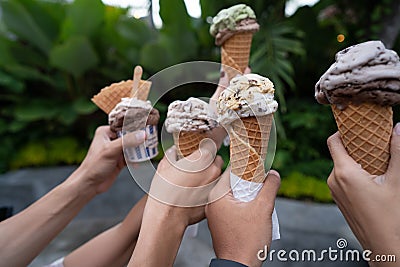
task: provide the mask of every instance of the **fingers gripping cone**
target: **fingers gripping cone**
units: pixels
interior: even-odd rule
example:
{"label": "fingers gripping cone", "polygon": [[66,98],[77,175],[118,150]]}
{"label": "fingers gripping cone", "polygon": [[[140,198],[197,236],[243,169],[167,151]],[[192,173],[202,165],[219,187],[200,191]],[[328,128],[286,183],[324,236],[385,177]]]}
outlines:
{"label": "fingers gripping cone", "polygon": [[393,112],[391,106],[382,106],[370,103],[365,103],[357,106],[350,104],[344,110],[340,110],[336,105],[331,105],[332,110],[344,145],[350,156],[366,170],[371,174],[376,175],[380,175],[385,173],[388,166],[390,155],[389,149],[391,136],[393,127]]}
{"label": "fingers gripping cone", "polygon": [[[220,123],[225,126],[229,134],[230,140],[230,162],[231,166],[230,183],[233,197],[243,202],[253,201],[263,186],[266,178],[265,165],[273,122],[273,115],[276,111],[278,107],[278,103],[274,99],[274,85],[268,78],[255,74],[246,74],[233,78],[230,82],[230,86],[221,93],[217,103],[217,109]],[[273,239],[279,239],[279,228],[278,221],[275,211],[272,216],[273,228]]]}
{"label": "fingers gripping cone", "polygon": [[[231,140],[230,150],[231,168],[231,185],[234,196],[238,199],[245,202],[253,200],[256,196],[261,188],[266,177],[264,166],[264,162],[267,155],[268,146],[273,120],[273,114],[269,114],[265,116],[241,118],[233,122],[229,131]],[[272,215],[272,240],[280,239],[279,222],[275,208]],[[239,181],[235,180],[232,175],[239,177]]]}
{"label": "fingers gripping cone", "polygon": [[334,115],[344,146],[351,157],[360,164],[363,169],[374,175],[380,175],[386,172],[390,157],[390,142],[393,126],[393,115],[392,106],[400,104],[400,59],[396,52],[387,48],[380,40],[371,40],[348,47],[336,53],[334,62],[319,79],[315,86],[315,98],[321,104],[329,104]]}

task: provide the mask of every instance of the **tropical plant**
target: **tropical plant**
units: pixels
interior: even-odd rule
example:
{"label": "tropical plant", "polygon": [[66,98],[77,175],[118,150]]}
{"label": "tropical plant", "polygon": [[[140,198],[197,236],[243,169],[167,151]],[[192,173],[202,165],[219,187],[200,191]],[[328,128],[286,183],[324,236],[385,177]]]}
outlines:
{"label": "tropical plant", "polygon": [[0,171],[10,167],[10,161],[13,167],[48,164],[51,157],[46,156],[40,161],[39,150],[31,148],[33,143],[49,149],[53,147],[50,143],[65,138],[74,144],[78,144],[75,156],[63,153],[64,157],[52,163],[76,163],[80,161],[95,127],[104,122],[106,117],[90,102],[90,97],[101,88],[112,82],[131,77],[133,62],[140,62],[140,49],[143,42],[149,42],[155,38],[155,30],[149,27],[144,21],[131,18],[127,14],[127,10],[103,5],[102,1],[78,0],[71,3],[60,1],[55,2],[32,0],[5,0],[0,2],[1,13],[0,42],[0,73],[1,101],[0,136],[2,143]]}
{"label": "tropical plant", "polygon": [[[326,145],[326,139],[336,128],[330,109],[314,102],[314,85],[320,76],[332,62],[337,51],[367,35],[356,35],[356,24],[367,25],[361,16],[356,18],[360,21],[353,25],[351,20],[339,20],[334,16],[322,17],[327,8],[336,3],[342,11],[356,4],[344,1],[322,0],[313,7],[301,7],[292,17],[286,17],[284,13],[286,0],[226,0],[222,1],[200,0],[202,14],[200,18],[189,17],[183,0],[160,0],[160,15],[163,23],[160,29],[154,28],[149,16],[138,20],[130,16],[128,10],[105,5],[99,0],[52,1],[36,0],[0,0],[0,138],[3,146],[0,152],[0,172],[21,167],[79,163],[83,157],[96,127],[107,122],[106,115],[97,109],[90,101],[91,97],[106,85],[131,77],[133,66],[141,64],[145,71],[144,78],[148,78],[164,68],[178,63],[201,60],[220,62],[220,49],[214,45],[214,38],[209,34],[210,20],[219,10],[243,2],[254,8],[261,29],[254,35],[250,63],[253,72],[269,77],[274,82],[280,107],[275,117],[278,130],[277,151],[273,167],[279,170],[283,178],[280,194],[287,197],[304,198],[329,203],[325,180],[333,166]],[[182,86],[164,95],[156,105],[161,113],[161,124],[165,118],[168,103],[176,99],[185,99],[191,96],[211,96],[216,86],[211,84],[195,83]],[[374,4],[376,21],[380,21],[388,11],[384,4]],[[229,159],[229,149],[224,148],[219,151],[227,163]],[[346,33],[345,42],[337,42],[338,33]],[[183,71],[173,74],[179,76],[194,74]],[[397,37],[394,47],[400,46]],[[394,5],[396,1],[384,0]]]}
{"label": "tropical plant", "polygon": [[282,180],[278,195],[289,198],[307,200],[325,203],[329,203],[333,202],[329,189],[326,182],[312,176],[305,175],[300,172],[295,171],[286,176],[285,179]]}
{"label": "tropical plant", "polygon": [[[129,78],[134,65],[141,64],[146,71],[145,77],[177,63],[196,60],[204,60],[219,61],[219,49],[215,47],[213,38],[209,33],[208,17],[214,15],[223,7],[238,3],[238,1],[201,1],[202,17],[198,19],[189,17],[183,0],[160,0],[160,15],[164,25],[159,29],[155,29],[145,18],[140,20],[129,17],[127,9],[118,8],[104,5],[100,0],[51,1],[29,0],[2,0],[0,4],[1,11],[0,28],[0,72],[1,100],[0,137],[3,143],[0,171],[12,167],[47,164],[49,156],[35,157],[39,150],[31,147],[41,146],[51,150],[50,140],[63,140],[67,138],[78,144],[75,158],[70,156],[60,159],[58,163],[76,163],[80,161],[95,127],[107,121],[104,115],[89,100],[99,89],[113,82]],[[254,41],[252,62],[254,71],[271,77],[277,85],[277,90],[283,104],[283,88],[287,85],[293,85],[291,64],[288,59],[289,54],[301,54],[301,46],[298,40],[298,33],[287,25],[281,24],[273,27],[262,28]],[[254,3],[247,2],[254,7],[262,25],[269,25],[274,21],[278,22],[284,18],[272,16],[274,4],[261,1]],[[199,85],[194,85],[178,95],[183,98],[193,95]],[[204,92],[210,95],[214,89],[212,85],[201,85]],[[164,107],[171,100],[167,98]]]}

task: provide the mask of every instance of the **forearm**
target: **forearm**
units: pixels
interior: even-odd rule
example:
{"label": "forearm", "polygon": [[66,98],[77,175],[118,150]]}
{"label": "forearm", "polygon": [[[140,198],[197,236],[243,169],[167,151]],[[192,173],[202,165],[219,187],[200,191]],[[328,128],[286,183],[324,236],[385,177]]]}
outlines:
{"label": "forearm", "polygon": [[69,179],[54,189],[46,195],[23,211],[7,220],[0,223],[0,236],[3,236],[0,240],[0,257],[7,266],[27,266],[48,244],[58,233],[62,231],[69,222],[74,218],[84,205],[94,197],[95,193],[86,188],[84,184],[80,183],[80,176],[79,172],[74,172]]}
{"label": "forearm", "polygon": [[145,196],[134,206],[123,221],[123,222],[111,228],[83,245],[64,258],[64,267],[73,266],[98,266],[122,266],[128,262],[136,243],[138,236],[143,215],[143,211],[147,197]]}
{"label": "forearm", "polygon": [[[187,223],[179,220],[180,217],[168,211],[154,207],[145,211],[141,228],[137,244],[128,266],[144,266],[148,267],[155,266],[172,266],[179,248]],[[157,201],[151,199],[152,203]]]}

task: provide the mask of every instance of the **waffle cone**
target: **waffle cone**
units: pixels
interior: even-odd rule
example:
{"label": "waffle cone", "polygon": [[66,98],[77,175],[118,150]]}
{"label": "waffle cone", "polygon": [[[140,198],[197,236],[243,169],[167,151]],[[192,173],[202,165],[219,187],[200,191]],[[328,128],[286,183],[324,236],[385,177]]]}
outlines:
{"label": "waffle cone", "polygon": [[221,48],[221,62],[223,65],[224,70],[230,80],[238,74],[243,73],[248,65],[253,34],[252,32],[241,32],[234,35],[226,41],[223,44]]}
{"label": "waffle cone", "polygon": [[200,148],[199,147],[201,140],[205,139],[207,136],[206,132],[201,131],[197,132],[193,131],[180,131],[182,132],[173,133],[174,142],[176,146],[177,150],[177,155],[178,159],[180,159],[187,156],[191,154],[196,150]]}
{"label": "waffle cone", "polygon": [[248,117],[235,120],[232,124],[230,130],[230,137],[231,141],[230,150],[231,172],[244,180],[261,183],[265,180],[264,162],[266,157],[273,117],[270,113],[269,115],[257,117]]}
{"label": "waffle cone", "polygon": [[393,112],[391,106],[382,106],[370,103],[366,103],[357,106],[353,105],[349,105],[343,110],[338,109],[335,105],[331,105],[334,116],[344,145],[349,155],[367,171],[371,174],[376,175],[380,175],[385,173],[387,169],[390,157],[390,142],[393,126]]}
{"label": "waffle cone", "polygon": [[[121,98],[127,97],[131,97],[133,82],[131,79],[126,81],[122,81],[118,83],[114,83],[104,88],[97,94],[91,99],[96,105],[106,113],[109,114],[112,110],[121,100]],[[141,80],[139,84],[138,90],[132,95],[140,100],[146,101],[147,100],[151,85],[150,81]]]}

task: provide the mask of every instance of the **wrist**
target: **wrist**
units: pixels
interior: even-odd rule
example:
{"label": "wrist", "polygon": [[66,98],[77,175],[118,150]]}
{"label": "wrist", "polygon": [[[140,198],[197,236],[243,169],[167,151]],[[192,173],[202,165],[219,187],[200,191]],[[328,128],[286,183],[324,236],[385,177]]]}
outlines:
{"label": "wrist", "polygon": [[158,201],[149,196],[146,204],[146,208],[150,214],[151,218],[157,218],[157,222],[161,223],[165,225],[169,225],[177,230],[184,231],[189,224],[189,220],[184,212],[184,208],[169,205]]}
{"label": "wrist", "polygon": [[160,202],[150,197],[149,196],[144,210],[142,223],[136,247],[134,251],[128,266],[173,266],[174,261],[187,225],[180,219],[180,215],[176,213],[176,209]]}
{"label": "wrist", "polygon": [[68,188],[73,192],[75,198],[80,199],[87,199],[87,201],[89,201],[96,196],[96,189],[90,181],[91,181],[90,176],[84,168],[80,167],[78,167],[62,185]]}

